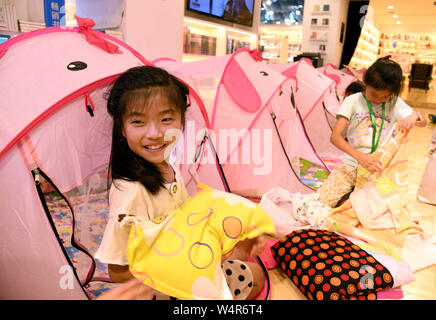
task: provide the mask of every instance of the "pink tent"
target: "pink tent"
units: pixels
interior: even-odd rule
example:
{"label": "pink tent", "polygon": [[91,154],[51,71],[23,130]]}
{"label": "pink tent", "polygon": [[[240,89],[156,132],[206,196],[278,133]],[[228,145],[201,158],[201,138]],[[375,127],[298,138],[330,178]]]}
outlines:
{"label": "pink tent", "polygon": [[295,97],[295,104],[300,113],[309,138],[316,151],[325,162],[327,160],[336,162],[343,158],[343,153],[330,143],[330,138],[332,127],[332,122],[334,122],[334,115],[328,112],[327,105],[333,108],[332,105],[338,106],[338,103],[334,96],[334,90],[335,82],[330,78],[324,75],[316,69],[304,59],[290,64],[271,64],[270,66],[281,73],[288,78],[293,77],[297,78],[298,88]]}
{"label": "pink tent", "polygon": [[336,85],[335,85],[337,96],[339,101],[343,100],[345,94],[345,90],[348,86],[350,84],[358,79],[356,76],[342,72],[336,66],[332,64],[327,64],[327,65],[316,69],[318,70],[330,78],[335,81]]}
{"label": "pink tent", "polygon": [[[118,76],[129,68],[150,63],[132,48],[114,38],[83,25],[79,28],[49,28],[23,34],[5,42],[0,47],[0,165],[0,185],[2,222],[0,228],[2,251],[0,282],[0,299],[82,299],[93,298],[108,288],[104,283],[96,280],[108,279],[106,267],[92,258],[100,243],[108,212],[106,181],[111,141],[112,121],[106,110],[105,94]],[[215,161],[211,158],[208,163],[209,173],[198,167],[196,159],[204,157],[203,150],[208,150],[207,139],[196,141],[188,141],[189,135],[185,135],[182,166],[184,178],[188,183],[188,188],[192,190],[195,176],[221,191],[226,189]],[[186,118],[200,130],[208,126],[202,104],[195,92],[191,90],[191,106]]]}
{"label": "pink tent", "polygon": [[302,182],[302,159],[318,165],[320,170],[329,173],[307,138],[298,110],[290,103],[297,91],[297,83],[295,78],[287,78],[258,60],[257,52],[241,49],[232,55],[187,63],[182,63],[161,59],[154,63],[166,68],[176,75],[189,77],[202,97],[210,116],[216,150],[231,191],[248,196],[264,193],[272,187],[279,186],[293,192],[313,192],[314,188]]}

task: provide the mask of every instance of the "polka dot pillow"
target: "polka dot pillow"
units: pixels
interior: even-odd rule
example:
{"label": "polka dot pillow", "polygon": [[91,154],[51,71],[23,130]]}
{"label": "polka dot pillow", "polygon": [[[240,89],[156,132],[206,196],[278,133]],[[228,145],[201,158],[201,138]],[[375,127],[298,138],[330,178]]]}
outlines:
{"label": "polka dot pillow", "polygon": [[280,267],[303,294],[310,300],[347,300],[351,299],[376,300],[378,291],[393,287],[393,279],[391,273],[371,255],[349,240],[336,233],[324,230],[314,229],[302,229],[293,232],[283,238],[271,247],[272,255]]}

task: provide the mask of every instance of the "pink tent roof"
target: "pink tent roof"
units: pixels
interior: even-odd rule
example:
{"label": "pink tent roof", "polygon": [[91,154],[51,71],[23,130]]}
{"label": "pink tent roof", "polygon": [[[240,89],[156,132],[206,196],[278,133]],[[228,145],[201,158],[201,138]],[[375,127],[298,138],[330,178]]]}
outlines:
{"label": "pink tent roof", "polygon": [[304,60],[300,60],[291,64],[271,64],[271,67],[288,77],[296,77],[298,82],[298,90],[296,94],[296,105],[302,117],[307,134],[316,151],[323,160],[337,160],[343,158],[343,153],[330,143],[331,127],[331,116],[326,111],[326,105],[338,105],[333,96],[335,83],[332,79],[322,74]]}
{"label": "pink tent roof", "polygon": [[343,99],[345,92],[345,90],[349,84],[359,79],[356,76],[342,72],[335,66],[331,64],[327,64],[327,65],[316,69],[318,70],[336,82],[336,91],[339,99]]}
{"label": "pink tent roof", "polygon": [[[243,49],[232,55],[187,63],[179,63],[163,59],[154,62],[158,65],[164,66],[173,72],[190,78],[204,101],[211,120],[216,150],[231,190],[237,192],[249,190],[262,193],[277,185],[294,192],[312,192],[313,190],[299,181],[299,156],[324,166],[306,137],[298,111],[289,104],[292,94],[296,89],[295,79],[288,79],[257,60],[256,52]],[[276,117],[274,122],[272,114]]]}

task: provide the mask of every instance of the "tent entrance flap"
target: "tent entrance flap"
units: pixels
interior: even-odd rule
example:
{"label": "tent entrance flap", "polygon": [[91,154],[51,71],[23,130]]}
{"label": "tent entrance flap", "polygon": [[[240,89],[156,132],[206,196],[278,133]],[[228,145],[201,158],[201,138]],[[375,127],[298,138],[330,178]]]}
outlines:
{"label": "tent entrance flap", "polygon": [[100,241],[106,224],[108,214],[107,185],[107,166],[97,170],[85,179],[81,184],[65,192],[61,192],[45,172],[39,168],[35,168],[32,172],[39,197],[53,231],[66,258],[80,284],[86,289],[92,280],[109,280],[107,265],[97,262],[93,257]]}

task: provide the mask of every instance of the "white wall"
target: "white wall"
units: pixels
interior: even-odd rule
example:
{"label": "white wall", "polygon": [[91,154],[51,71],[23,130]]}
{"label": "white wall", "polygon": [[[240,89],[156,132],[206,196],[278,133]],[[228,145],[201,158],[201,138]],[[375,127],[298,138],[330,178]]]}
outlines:
{"label": "white wall", "polygon": [[[349,0],[305,0],[303,20],[303,29],[302,52],[319,52],[319,44],[326,44],[326,55],[322,55],[324,65],[330,63],[339,67],[343,47],[343,43],[340,43],[340,30],[342,21],[346,26],[346,21],[348,12]],[[329,18],[329,27],[326,29],[319,29],[311,28],[311,20],[313,16],[318,18]],[[323,5],[328,3],[330,6],[330,15],[312,15],[314,5]],[[324,32],[328,32],[328,37],[326,42],[310,41],[311,31]]]}
{"label": "white wall", "polygon": [[[151,60],[162,57],[167,57],[181,61],[182,55],[183,32],[184,0],[125,0],[125,10],[122,24],[120,28],[124,35],[124,41],[143,55],[146,59]],[[23,20],[37,22],[44,22],[44,11],[43,0],[0,0],[13,2],[16,6],[17,18]]]}
{"label": "white wall", "polygon": [[124,16],[121,28],[124,35],[124,41],[143,55],[146,59],[151,60],[162,57],[166,57],[181,61],[183,49],[183,31],[184,1],[180,0],[126,0]]}

